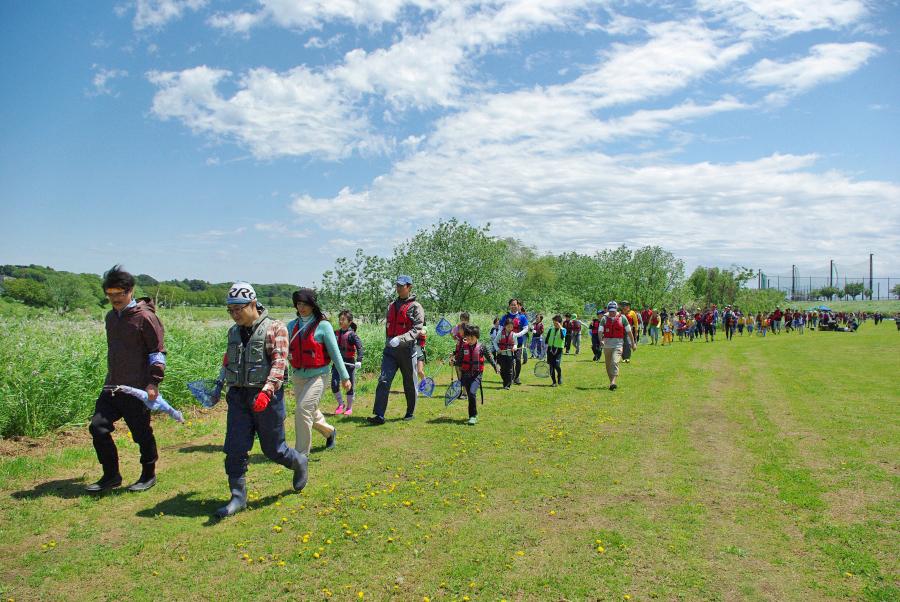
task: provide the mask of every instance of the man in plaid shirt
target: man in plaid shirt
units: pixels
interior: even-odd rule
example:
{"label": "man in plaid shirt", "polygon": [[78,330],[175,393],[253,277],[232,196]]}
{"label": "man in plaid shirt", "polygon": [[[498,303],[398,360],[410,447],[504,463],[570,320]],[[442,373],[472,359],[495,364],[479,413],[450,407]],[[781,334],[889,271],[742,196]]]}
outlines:
{"label": "man in plaid shirt", "polygon": [[267,309],[257,302],[255,291],[249,283],[238,281],[230,288],[226,301],[228,311],[235,323],[228,332],[228,346],[223,362],[226,383],[229,387],[226,396],[228,406],[225,445],[225,468],[232,497],[226,506],[216,511],[218,517],[229,516],[246,507],[246,486],[245,475],[255,435],[259,437],[260,447],[267,458],[294,471],[293,485],[296,490],[302,490],[307,480],[307,457],[297,452],[286,443],[284,423],[286,412],[283,387],[289,342],[287,329],[282,322],[269,317]]}

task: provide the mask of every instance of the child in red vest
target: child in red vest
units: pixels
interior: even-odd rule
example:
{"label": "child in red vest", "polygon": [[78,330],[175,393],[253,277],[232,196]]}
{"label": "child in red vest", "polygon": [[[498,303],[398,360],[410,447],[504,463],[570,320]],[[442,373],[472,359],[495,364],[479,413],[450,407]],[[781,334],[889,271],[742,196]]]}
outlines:
{"label": "child in red vest", "polygon": [[474,324],[465,324],[462,329],[463,333],[463,340],[457,348],[455,355],[451,362],[457,369],[460,376],[461,385],[468,398],[469,425],[475,425],[477,421],[477,416],[476,394],[481,386],[485,359],[493,366],[495,372],[499,372],[498,366],[486,348],[478,340],[480,336],[480,328]]}
{"label": "child in red vest", "polygon": [[332,365],[331,378],[331,389],[338,403],[335,415],[352,415],[352,408],[355,391],[355,371],[360,368],[364,352],[362,342],[356,332],[357,326],[353,321],[353,316],[349,309],[345,309],[339,313],[339,329],[334,332],[342,358],[350,378],[351,386],[346,395],[346,407],[343,400],[340,388],[341,379],[336,365]]}

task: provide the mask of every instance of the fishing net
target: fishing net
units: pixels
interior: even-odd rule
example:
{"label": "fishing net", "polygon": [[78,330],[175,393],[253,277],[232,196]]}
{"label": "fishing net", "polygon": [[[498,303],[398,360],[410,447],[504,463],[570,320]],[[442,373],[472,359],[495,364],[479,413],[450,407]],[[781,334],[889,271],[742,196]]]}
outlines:
{"label": "fishing net", "polygon": [[460,381],[455,381],[447,387],[444,395],[445,407],[450,405],[454,401],[459,398],[462,392],[462,387]]}
{"label": "fishing net", "polygon": [[545,361],[538,361],[534,368],[534,376],[541,378],[548,378],[550,375],[550,369],[549,364]]}
{"label": "fishing net", "polygon": [[419,392],[426,396],[426,397],[431,398],[433,394],[435,387],[435,380],[431,377],[426,377],[419,382],[418,387]]}
{"label": "fishing net", "polygon": [[221,385],[216,379],[202,379],[187,382],[187,387],[194,397],[205,407],[211,407],[215,405],[212,401],[213,398],[218,398],[221,393]]}
{"label": "fishing net", "polygon": [[436,327],[436,331],[438,335],[443,336],[449,334],[452,330],[453,326],[447,319],[442,317],[438,323]]}

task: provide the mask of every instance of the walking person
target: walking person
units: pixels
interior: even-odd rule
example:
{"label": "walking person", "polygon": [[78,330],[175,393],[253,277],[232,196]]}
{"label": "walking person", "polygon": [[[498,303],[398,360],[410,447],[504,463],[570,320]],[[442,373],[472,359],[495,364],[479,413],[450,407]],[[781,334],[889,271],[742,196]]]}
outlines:
{"label": "walking person", "polygon": [[225,444],[225,468],[231,493],[230,502],[215,512],[218,517],[230,516],[246,507],[247,493],[245,476],[254,439],[258,436],[262,451],[269,460],[293,470],[293,488],[299,492],[306,486],[308,457],[297,452],[286,443],[284,423],[286,412],[283,385],[289,346],[288,331],[282,322],[270,317],[266,308],[258,303],[254,288],[249,283],[238,281],[229,289],[226,300],[227,310],[235,324],[228,330],[227,349],[224,360],[227,410]]}
{"label": "walking person", "polygon": [[529,322],[527,316],[523,313],[521,304],[518,299],[513,298],[509,300],[508,308],[509,312],[500,319],[500,327],[504,326],[507,321],[512,320],[516,321],[515,330],[524,333],[518,339],[514,356],[514,373],[513,384],[521,385],[520,376],[521,370],[521,366],[527,362],[527,358],[523,358],[523,353]]}
{"label": "walking person", "polygon": [[631,327],[632,337],[624,342],[625,343],[622,350],[621,359],[626,363],[630,363],[631,356],[637,345],[635,341],[639,340],[634,336],[634,333],[640,333],[641,329],[640,318],[638,314],[632,309],[629,301],[623,301],[621,314],[627,319]]}
{"label": "walking person", "polygon": [[504,323],[503,328],[492,342],[499,367],[504,389],[509,390],[515,379],[515,359],[518,342],[515,329],[518,325],[517,319],[510,319]]}
{"label": "walking person", "polygon": [[311,447],[312,430],[314,430],[326,438],[326,449],[334,449],[336,442],[336,428],[327,422],[319,406],[328,384],[331,365],[337,371],[341,386],[349,396],[352,386],[349,373],[331,323],[327,320],[317,302],[317,292],[309,288],[301,288],[293,293],[292,297],[298,316],[287,325],[289,336],[289,360],[292,368],[291,377],[296,401],[295,420],[295,448],[297,452],[308,458]]}
{"label": "walking person", "polygon": [[155,469],[158,458],[158,451],[152,427],[150,410],[138,397],[108,389],[123,385],[147,391],[149,401],[154,402],[159,395],[159,386],[165,375],[164,329],[150,298],[133,299],[135,278],[117,265],[104,274],[103,289],[112,307],[105,317],[107,344],[107,374],[104,382],[106,390],[102,391],[97,399],[89,428],[98,460],[103,470],[102,478],[86,487],[87,492],[96,493],[122,485],[118,451],[112,436],[117,420],[123,419],[139,449],[142,469],[140,478],[129,487],[129,491],[139,492],[152,488],[157,482]]}
{"label": "walking person", "polygon": [[364,351],[362,341],[356,332],[357,326],[353,319],[353,314],[348,308],[339,312],[339,329],[334,332],[340,352],[340,357],[346,368],[351,384],[350,388],[346,393],[346,405],[342,397],[340,387],[340,374],[336,365],[332,367],[331,376],[331,390],[339,404],[334,415],[352,416],[352,408],[354,400],[356,371],[361,368]]}
{"label": "walking person", "polygon": [[550,369],[550,373],[552,382],[551,387],[555,387],[562,385],[561,364],[564,343],[566,339],[566,329],[562,326],[563,320],[561,315],[557,314],[552,319],[553,327],[547,331],[545,341],[547,348],[546,360]]}
{"label": "walking person", "polygon": [[417,402],[418,389],[415,380],[416,358],[416,343],[425,320],[425,311],[412,292],[412,279],[407,275],[399,275],[396,281],[397,298],[387,307],[386,339],[375,396],[373,415],[366,419],[372,424],[379,425],[385,424],[385,415],[391,385],[398,369],[401,373],[407,405],[404,420],[413,420]]}
{"label": "walking person", "polygon": [[607,314],[601,319],[600,328],[601,346],[603,346],[607,373],[610,381],[609,389],[614,391],[617,387],[616,380],[618,376],[619,368],[623,347],[629,343],[633,346],[634,342],[633,332],[630,323],[623,314],[618,312],[618,305],[614,300],[607,304]]}
{"label": "walking person", "polygon": [[460,383],[467,396],[468,401],[469,425],[476,425],[478,417],[476,399],[476,394],[482,386],[485,358],[491,364],[495,372],[499,372],[497,364],[482,344],[478,342],[480,335],[480,329],[478,325],[466,323],[462,328],[463,340],[458,347],[451,363],[459,369]]}

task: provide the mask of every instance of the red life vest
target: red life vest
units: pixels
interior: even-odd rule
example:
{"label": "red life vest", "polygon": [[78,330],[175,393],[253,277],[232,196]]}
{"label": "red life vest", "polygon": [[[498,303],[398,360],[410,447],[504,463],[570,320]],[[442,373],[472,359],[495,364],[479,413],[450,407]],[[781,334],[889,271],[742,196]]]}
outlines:
{"label": "red life vest", "polygon": [[417,340],[418,345],[424,349],[426,345],[426,335],[425,331],[420,331],[420,333]]}
{"label": "red life vest", "polygon": [[599,333],[599,329],[600,319],[596,318],[592,321],[590,329],[591,334],[595,335]]}
{"label": "red life vest", "polygon": [[357,349],[355,345],[351,345],[351,338],[350,336],[353,331],[349,329],[347,331],[339,330],[335,331],[335,334],[342,357],[345,361],[351,362],[355,361]]}
{"label": "red life vest", "polygon": [[625,332],[624,321],[622,318],[622,314],[617,313],[615,317],[611,319],[607,316],[603,326],[604,326],[604,331],[603,338],[625,338]]}
{"label": "red life vest", "polygon": [[302,336],[298,336],[300,321],[298,320],[295,324],[291,334],[291,339],[289,345],[289,362],[296,369],[313,369],[325,367],[332,361],[324,345],[314,340],[315,331],[320,321],[313,322],[305,331]]}
{"label": "red life vest", "polygon": [[456,355],[461,358],[459,365],[460,370],[464,373],[484,372],[484,360],[482,352],[482,347],[480,344],[470,345],[464,342]]}
{"label": "red life vest", "polygon": [[580,333],[582,328],[581,323],[577,320],[571,320],[571,325],[573,333]]}
{"label": "red life vest", "polygon": [[516,342],[515,332],[513,331],[508,332],[504,331],[501,334],[498,340],[498,347],[500,351],[508,351],[512,350]]}
{"label": "red life vest", "polygon": [[388,310],[387,321],[387,336],[392,337],[404,334],[410,330],[413,324],[411,319],[408,315],[408,310],[412,302],[410,299],[398,300],[393,301]]}
{"label": "red life vest", "polygon": [[714,314],[711,312],[709,312],[705,314],[704,319],[705,323],[710,324],[714,323]]}
{"label": "red life vest", "polygon": [[533,331],[535,336],[540,336],[543,334],[544,330],[544,326],[542,322],[539,322],[534,325],[534,329]]}

